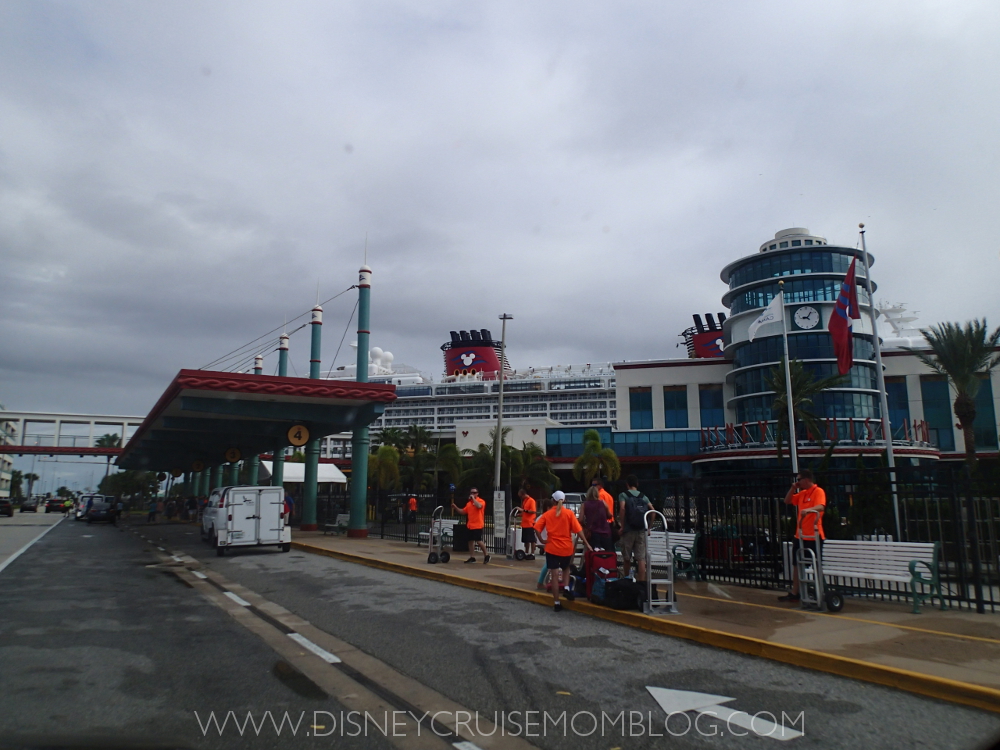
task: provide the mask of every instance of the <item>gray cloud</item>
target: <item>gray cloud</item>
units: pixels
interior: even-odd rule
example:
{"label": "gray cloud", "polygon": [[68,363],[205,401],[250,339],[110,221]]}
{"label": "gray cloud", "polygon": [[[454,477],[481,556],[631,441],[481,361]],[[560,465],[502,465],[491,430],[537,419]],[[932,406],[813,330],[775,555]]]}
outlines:
{"label": "gray cloud", "polygon": [[[1000,240],[995,230],[999,12],[994,3],[882,4],[720,3],[538,4],[518,3],[70,4],[14,1],[0,7],[0,398],[11,408],[144,413],[180,367],[198,367],[308,309],[354,283],[366,233],[375,276],[372,342],[430,373],[441,371],[439,346],[451,328],[498,327],[497,314],[510,311],[511,361],[517,366],[671,356],[691,313],[721,310],[719,270],[786,226],[807,226],[835,242],[854,245],[858,221],[866,222],[881,297],[909,302],[925,323],[985,316],[1000,324],[995,287]],[[327,307],[323,369],[328,368],[354,303],[352,292]],[[300,375],[308,369],[305,331],[293,338],[293,360]],[[350,330],[337,364],[349,361]]]}

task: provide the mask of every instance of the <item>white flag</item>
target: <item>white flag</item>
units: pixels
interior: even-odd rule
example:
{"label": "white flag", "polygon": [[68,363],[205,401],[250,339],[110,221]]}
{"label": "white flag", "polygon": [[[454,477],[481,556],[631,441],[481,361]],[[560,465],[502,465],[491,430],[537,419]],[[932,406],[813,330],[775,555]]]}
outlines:
{"label": "white flag", "polygon": [[750,324],[749,329],[749,342],[753,341],[757,331],[763,325],[776,322],[783,321],[783,296],[780,292],[764,310],[759,317]]}

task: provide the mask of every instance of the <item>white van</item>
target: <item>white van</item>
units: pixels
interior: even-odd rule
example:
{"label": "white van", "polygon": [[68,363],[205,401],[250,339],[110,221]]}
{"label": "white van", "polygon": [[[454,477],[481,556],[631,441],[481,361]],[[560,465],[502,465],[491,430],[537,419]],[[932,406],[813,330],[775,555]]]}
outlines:
{"label": "white van", "polygon": [[203,514],[201,531],[202,539],[215,547],[218,556],[223,556],[228,547],[278,545],[283,553],[291,550],[291,528],[286,523],[283,487],[260,487],[224,487],[213,490]]}

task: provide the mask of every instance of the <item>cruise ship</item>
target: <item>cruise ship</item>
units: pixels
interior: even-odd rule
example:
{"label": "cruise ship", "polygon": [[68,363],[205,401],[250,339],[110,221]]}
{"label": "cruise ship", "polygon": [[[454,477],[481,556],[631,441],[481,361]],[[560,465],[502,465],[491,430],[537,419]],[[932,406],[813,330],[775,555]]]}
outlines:
{"label": "cruise ship", "polygon": [[[373,434],[384,428],[407,428],[412,425],[424,427],[438,438],[463,442],[459,437],[469,426],[495,422],[497,418],[501,362],[504,358],[504,421],[511,425],[526,426],[535,421],[550,426],[603,426],[617,429],[615,372],[611,363],[589,363],[515,369],[501,353],[501,344],[488,329],[450,331],[450,340],[442,345],[444,370],[440,378],[435,379],[409,366],[395,364],[393,354],[376,347],[369,351],[369,382],[394,383],[398,398],[372,426]],[[351,435],[328,436],[321,449],[323,458],[346,459],[350,457]],[[354,380],[357,366],[347,365],[334,371],[332,378]]]}

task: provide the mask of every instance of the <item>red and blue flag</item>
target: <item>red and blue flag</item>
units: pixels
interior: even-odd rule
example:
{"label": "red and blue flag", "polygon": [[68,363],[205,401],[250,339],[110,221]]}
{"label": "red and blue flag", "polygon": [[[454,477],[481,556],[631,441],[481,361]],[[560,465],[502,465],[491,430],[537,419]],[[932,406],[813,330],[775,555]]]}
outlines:
{"label": "red and blue flag", "polygon": [[860,314],[855,277],[856,257],[852,262],[841,286],[840,293],[828,326],[832,338],[834,351],[838,362],[838,370],[841,375],[846,375],[851,369],[853,362],[853,345],[851,333],[852,320],[860,319]]}

